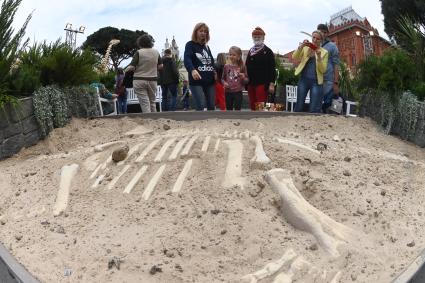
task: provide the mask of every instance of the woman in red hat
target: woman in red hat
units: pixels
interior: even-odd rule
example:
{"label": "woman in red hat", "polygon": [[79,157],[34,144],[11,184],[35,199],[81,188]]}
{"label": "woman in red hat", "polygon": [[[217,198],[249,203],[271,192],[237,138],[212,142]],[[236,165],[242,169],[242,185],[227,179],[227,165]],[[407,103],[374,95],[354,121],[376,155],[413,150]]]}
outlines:
{"label": "woman in red hat", "polygon": [[255,110],[255,104],[259,102],[266,102],[268,93],[274,93],[275,89],[274,83],[276,79],[275,60],[273,51],[264,44],[265,32],[260,27],[256,27],[252,33],[252,37],[254,45],[249,51],[246,61],[246,66],[249,79],[248,89],[249,103],[251,110]]}

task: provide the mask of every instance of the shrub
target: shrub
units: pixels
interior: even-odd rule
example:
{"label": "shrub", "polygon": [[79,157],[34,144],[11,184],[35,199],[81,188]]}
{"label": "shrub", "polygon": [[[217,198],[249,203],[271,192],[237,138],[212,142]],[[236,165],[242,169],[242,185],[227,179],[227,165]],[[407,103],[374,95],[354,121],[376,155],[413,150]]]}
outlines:
{"label": "shrub", "polygon": [[95,89],[86,84],[82,86],[65,88],[64,91],[67,101],[70,116],[74,117],[85,118],[92,117],[100,115],[97,95]]}

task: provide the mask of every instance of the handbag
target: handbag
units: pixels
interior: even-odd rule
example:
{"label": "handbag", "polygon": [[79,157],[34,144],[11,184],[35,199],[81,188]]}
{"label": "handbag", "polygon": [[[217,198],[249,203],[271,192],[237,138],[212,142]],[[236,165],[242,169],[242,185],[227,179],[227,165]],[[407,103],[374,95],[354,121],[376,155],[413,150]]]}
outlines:
{"label": "handbag", "polygon": [[342,112],[343,106],[343,99],[340,97],[339,97],[335,99],[332,99],[330,110],[339,114],[343,113]]}

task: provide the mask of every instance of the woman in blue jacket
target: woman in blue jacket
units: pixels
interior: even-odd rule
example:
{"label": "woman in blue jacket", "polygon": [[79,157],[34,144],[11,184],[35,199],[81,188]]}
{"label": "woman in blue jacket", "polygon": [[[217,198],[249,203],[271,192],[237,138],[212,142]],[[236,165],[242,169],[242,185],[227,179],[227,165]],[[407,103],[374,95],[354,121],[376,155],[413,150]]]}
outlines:
{"label": "woman in blue jacket", "polygon": [[198,23],[193,30],[191,41],[186,43],[184,55],[184,64],[188,72],[190,90],[194,99],[197,112],[198,111],[202,111],[206,105],[208,110],[215,110],[215,80],[214,59],[210,49],[207,44],[210,40],[209,29],[205,23]]}

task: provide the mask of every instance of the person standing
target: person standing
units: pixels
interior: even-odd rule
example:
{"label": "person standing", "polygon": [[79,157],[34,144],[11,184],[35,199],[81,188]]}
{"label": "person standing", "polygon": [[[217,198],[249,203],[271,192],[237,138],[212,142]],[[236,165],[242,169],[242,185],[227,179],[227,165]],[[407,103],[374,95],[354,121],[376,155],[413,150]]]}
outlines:
{"label": "person standing", "polygon": [[274,93],[275,89],[274,83],[276,79],[275,58],[272,50],[264,44],[265,32],[260,27],[256,27],[252,33],[252,37],[254,45],[249,51],[246,60],[246,67],[249,80],[248,89],[249,103],[251,110],[255,110],[255,104],[259,102],[266,102],[269,93]]}
{"label": "person standing", "polygon": [[130,71],[134,71],[133,78],[133,85],[134,91],[138,98],[143,113],[156,112],[155,94],[157,90],[157,76],[158,70],[162,69],[162,59],[158,51],[153,48],[154,40],[149,34],[143,34],[138,38],[137,43],[139,48],[134,55],[130,65],[126,68],[126,72]]}
{"label": "person standing", "polygon": [[190,90],[188,85],[188,81],[186,80],[183,81],[182,96],[181,100],[183,104],[183,110],[185,111],[189,110],[189,104]]}
{"label": "person standing", "polygon": [[[174,58],[172,57],[172,53],[170,49],[166,49],[164,52],[164,55],[162,59],[163,64],[163,68],[159,72],[159,83],[161,87],[162,91],[162,100],[163,98],[162,105],[163,111],[176,111],[177,95],[177,88],[179,81],[179,73]],[[171,102],[169,107],[168,96],[168,90],[171,95]]]}
{"label": "person standing", "polygon": [[298,48],[293,54],[293,58],[301,61],[295,70],[295,75],[301,74],[298,84],[297,97],[297,101],[295,109],[296,112],[302,112],[304,107],[305,99],[307,95],[308,91],[310,91],[310,99],[309,112],[314,113],[321,113],[323,97],[323,78],[327,69],[328,57],[328,51],[320,47],[323,40],[323,34],[317,30],[312,33],[312,43],[306,40],[301,43]]}
{"label": "person standing", "polygon": [[229,51],[229,55],[230,63],[225,65],[224,67],[222,79],[225,88],[226,108],[228,110],[241,110],[242,100],[242,92],[245,88],[245,84],[248,83],[248,78],[246,73],[246,69],[243,62],[242,57],[242,52],[240,48],[235,46],[232,46]]}
{"label": "person standing", "polygon": [[210,49],[207,44],[210,40],[209,27],[204,23],[199,23],[195,25],[190,41],[186,43],[184,54],[184,64],[188,72],[190,89],[195,102],[196,111],[203,111],[205,104],[208,110],[215,110],[215,78],[214,59]]}
{"label": "person standing", "polygon": [[115,92],[118,96],[117,100],[118,104],[118,113],[121,114],[126,114],[127,112],[127,95],[126,88],[124,84],[124,80],[125,74],[124,76],[124,71],[122,68],[118,68],[117,73],[115,80]]}
{"label": "person standing", "polygon": [[324,39],[322,43],[322,47],[328,51],[328,63],[326,72],[324,76],[323,90],[324,96],[322,108],[322,112],[326,113],[328,108],[331,106],[333,96],[338,93],[339,88],[339,52],[338,48],[335,43],[330,40],[328,36],[329,32],[327,24],[319,24],[316,29],[320,31],[324,34]]}
{"label": "person standing", "polygon": [[225,111],[226,109],[225,92],[224,87],[222,83],[223,69],[226,63],[225,53],[219,53],[217,56],[217,61],[215,65],[216,75],[217,77],[215,85],[216,96],[215,97],[215,105],[218,105],[221,111]]}

